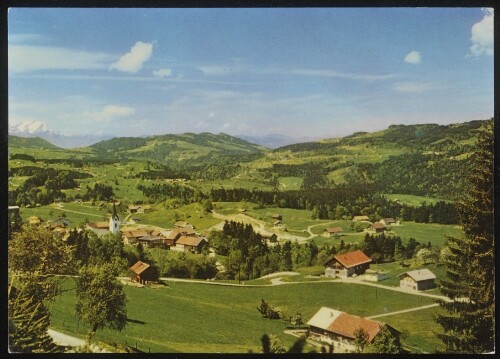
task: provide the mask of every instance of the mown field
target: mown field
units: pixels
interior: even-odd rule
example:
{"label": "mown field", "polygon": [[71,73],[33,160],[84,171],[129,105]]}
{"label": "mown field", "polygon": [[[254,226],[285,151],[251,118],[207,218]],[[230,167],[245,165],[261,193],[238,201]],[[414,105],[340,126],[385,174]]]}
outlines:
{"label": "mown field", "polygon": [[[287,325],[282,321],[262,318],[256,309],[262,297],[274,306],[279,306],[287,312],[301,311],[306,321],[322,306],[336,308],[356,315],[365,316],[380,314],[434,303],[433,299],[424,297],[384,290],[382,298],[381,290],[362,285],[333,283],[310,283],[276,286],[252,287],[230,287],[202,284],[169,282],[169,286],[157,289],[125,287],[128,302],[127,306],[129,321],[125,331],[99,330],[95,337],[95,341],[133,345],[137,342],[139,349],[152,352],[229,353],[246,353],[251,350],[258,353],[261,349],[260,338],[265,333],[278,335],[283,345],[290,346],[295,339],[283,333]],[[63,293],[52,306],[52,327],[63,332],[83,338],[87,330],[86,326],[74,319],[75,291],[70,290]],[[418,329],[415,322],[402,315],[398,318],[389,316],[399,330],[409,334],[403,341],[418,344],[419,350],[432,351],[439,345],[437,338],[428,336],[428,332],[439,329],[430,316],[423,322],[419,321],[418,326],[426,330]],[[65,283],[67,289],[75,287],[71,279]],[[313,349],[309,346],[305,351]]]}
{"label": "mown field", "polygon": [[383,196],[390,200],[396,201],[397,200],[402,203],[412,206],[421,206],[424,202],[428,205],[434,205],[438,202],[443,201],[449,203],[453,202],[445,199],[434,198],[430,197],[420,196],[405,194],[383,194]]}

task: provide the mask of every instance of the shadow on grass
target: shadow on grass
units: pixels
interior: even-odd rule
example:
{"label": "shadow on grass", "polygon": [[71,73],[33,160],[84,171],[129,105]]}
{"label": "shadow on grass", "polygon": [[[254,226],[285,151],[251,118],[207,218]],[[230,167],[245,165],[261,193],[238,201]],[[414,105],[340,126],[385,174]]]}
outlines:
{"label": "shadow on grass", "polygon": [[127,322],[135,323],[138,324],[142,324],[142,325],[146,324],[146,322],[139,320],[127,318]]}

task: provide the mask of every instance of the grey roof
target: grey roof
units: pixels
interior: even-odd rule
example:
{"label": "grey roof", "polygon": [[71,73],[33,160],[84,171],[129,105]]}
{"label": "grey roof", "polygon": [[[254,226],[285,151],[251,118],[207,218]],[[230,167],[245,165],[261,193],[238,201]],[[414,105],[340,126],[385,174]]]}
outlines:
{"label": "grey roof", "polygon": [[412,278],[416,281],[420,281],[432,279],[436,279],[436,277],[431,271],[426,268],[425,268],[423,269],[422,269],[406,272],[399,275],[398,277],[400,277],[406,274]]}

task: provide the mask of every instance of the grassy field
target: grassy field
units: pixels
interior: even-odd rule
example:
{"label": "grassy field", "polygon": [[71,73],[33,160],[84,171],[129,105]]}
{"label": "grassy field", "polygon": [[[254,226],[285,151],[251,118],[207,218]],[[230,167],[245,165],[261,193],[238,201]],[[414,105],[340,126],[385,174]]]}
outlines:
{"label": "grassy field", "polygon": [[[95,339],[110,343],[127,343],[133,345],[137,342],[139,349],[154,352],[190,352],[194,353],[209,352],[245,353],[250,350],[260,352],[260,339],[263,334],[277,334],[284,346],[291,346],[294,338],[283,333],[286,325],[281,321],[262,318],[256,309],[262,297],[274,306],[278,306],[289,312],[301,311],[306,321],[322,306],[328,306],[361,316],[367,316],[430,304],[434,301],[430,298],[389,291],[384,292],[383,300],[380,299],[380,291],[368,286],[336,283],[308,283],[278,286],[252,287],[229,287],[189,283],[171,283],[165,288],[141,288],[125,287],[128,302],[127,307],[129,322],[124,331],[98,330]],[[83,337],[88,328],[82,323],[78,323],[74,316],[75,294],[74,290],[68,290],[52,305],[52,327],[65,333]],[[415,323],[402,321],[396,328],[401,331],[410,331],[410,336],[405,340],[414,340],[411,331]],[[436,337],[421,343],[420,348],[427,351],[432,350],[437,344]],[[74,283],[69,279],[65,287],[73,289]],[[431,323],[419,323],[425,328]]]}
{"label": "grassy field", "polygon": [[460,227],[455,225],[443,225],[441,224],[425,223],[405,222],[400,226],[391,226],[391,232],[397,235],[407,239],[412,237],[422,244],[430,241],[433,246],[441,246],[446,242],[445,236],[459,237],[462,233]]}
{"label": "grassy field", "polygon": [[443,201],[448,203],[452,203],[453,201],[442,199],[429,197],[412,195],[406,194],[382,194],[388,199],[394,201],[399,200],[401,203],[416,207],[421,206],[424,202],[428,205],[433,205],[440,201]]}

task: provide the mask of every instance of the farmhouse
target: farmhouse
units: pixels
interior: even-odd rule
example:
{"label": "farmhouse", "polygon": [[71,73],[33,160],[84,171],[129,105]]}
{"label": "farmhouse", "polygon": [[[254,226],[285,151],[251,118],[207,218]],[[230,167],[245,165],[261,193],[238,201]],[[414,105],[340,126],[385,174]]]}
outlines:
{"label": "farmhouse", "polygon": [[133,280],[139,283],[144,284],[148,282],[154,282],[158,281],[159,274],[156,268],[144,262],[138,261],[133,265],[130,269],[132,273],[132,280]]}
{"label": "farmhouse", "polygon": [[124,244],[133,244],[137,243],[139,238],[143,237],[148,235],[147,231],[143,230],[132,230],[128,231],[121,231],[122,235],[122,239]]}
{"label": "farmhouse", "polygon": [[354,216],[353,219],[353,221],[369,221],[369,217],[367,216]]}
{"label": "farmhouse", "polygon": [[337,255],[334,256],[325,262],[325,277],[349,277],[355,275],[353,274],[359,275],[364,273],[369,267],[372,260],[365,254],[360,250],[355,251]]}
{"label": "farmhouse", "polygon": [[86,228],[90,230],[99,236],[109,233],[109,223],[107,222],[95,222],[93,223],[88,223],[86,224]]}
{"label": "farmhouse", "polygon": [[69,224],[71,222],[63,217],[59,217],[59,218],[53,220],[49,220],[47,226],[49,228],[52,230],[56,228],[66,228]]}
{"label": "farmhouse", "polygon": [[128,205],[128,207],[127,207],[129,212],[132,213],[137,213],[139,208],[140,208],[140,206],[134,205]]}
{"label": "farmhouse", "polygon": [[193,229],[189,227],[177,227],[179,228],[174,228],[166,237],[164,240],[166,245],[169,246],[173,246],[175,245],[177,240],[182,236],[194,236],[196,235],[194,229]]}
{"label": "farmhouse", "polygon": [[175,247],[171,247],[171,250],[179,251],[196,253],[200,253],[204,247],[208,246],[208,242],[204,238],[195,236],[181,236],[176,242]]}
{"label": "farmhouse", "polygon": [[379,221],[379,222],[384,225],[387,226],[391,225],[396,224],[396,220],[393,218],[384,218]]}
{"label": "farmhouse", "polygon": [[351,352],[357,349],[355,344],[356,332],[361,329],[367,334],[367,339],[368,343],[372,343],[374,339],[385,325],[390,330],[392,334],[399,336],[399,332],[393,328],[384,323],[364,318],[326,307],[322,307],[307,323],[311,332],[309,338],[314,339],[320,342],[325,342],[334,346],[334,352]]}
{"label": "farmhouse", "polygon": [[368,227],[368,231],[370,231],[376,233],[381,233],[387,230],[387,228],[384,224],[380,223],[373,223]]}
{"label": "farmhouse", "polygon": [[323,236],[327,238],[332,238],[332,237],[341,235],[343,232],[342,228],[340,227],[327,227],[323,232]]}
{"label": "farmhouse", "polygon": [[143,245],[150,248],[155,247],[157,247],[163,244],[163,238],[159,236],[155,236],[151,234],[147,234],[147,235],[140,237],[139,237],[137,241]]}
{"label": "farmhouse", "polygon": [[399,275],[400,281],[400,287],[406,289],[414,290],[416,291],[429,289],[437,287],[436,286],[435,282],[436,276],[429,270],[425,268],[418,270],[410,271]]}
{"label": "farmhouse", "polygon": [[265,243],[275,243],[279,240],[277,240],[277,235],[273,233],[268,235],[261,234],[263,240],[267,242]]}

